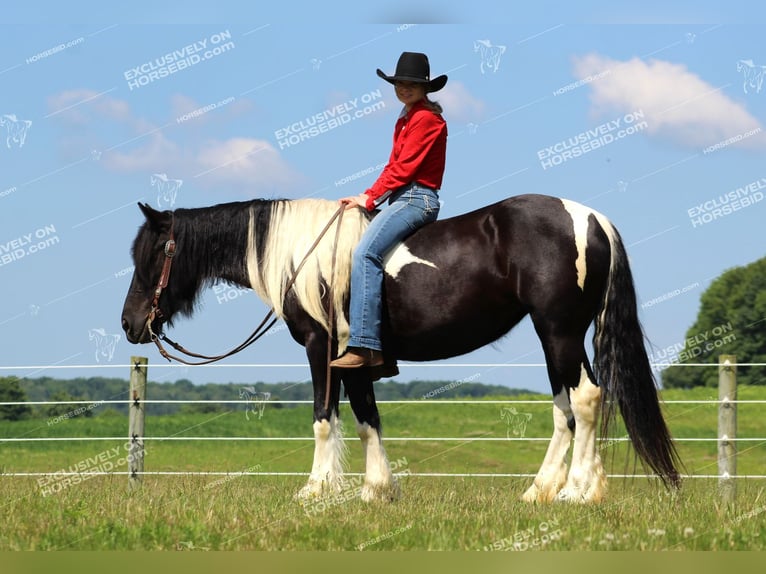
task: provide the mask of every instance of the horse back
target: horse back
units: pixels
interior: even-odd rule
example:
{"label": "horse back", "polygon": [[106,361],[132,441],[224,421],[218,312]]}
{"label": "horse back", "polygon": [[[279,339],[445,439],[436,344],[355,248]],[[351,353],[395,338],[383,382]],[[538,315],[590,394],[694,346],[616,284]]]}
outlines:
{"label": "horse back", "polygon": [[390,254],[386,264],[385,287],[387,317],[384,326],[385,348],[393,347],[400,358],[425,360],[463,354],[487,344],[504,335],[527,314],[543,309],[547,313],[578,313],[582,322],[591,322],[602,298],[609,271],[610,242],[597,213],[579,204],[549,196],[531,194],[515,196],[461,215],[437,221],[421,228]]}

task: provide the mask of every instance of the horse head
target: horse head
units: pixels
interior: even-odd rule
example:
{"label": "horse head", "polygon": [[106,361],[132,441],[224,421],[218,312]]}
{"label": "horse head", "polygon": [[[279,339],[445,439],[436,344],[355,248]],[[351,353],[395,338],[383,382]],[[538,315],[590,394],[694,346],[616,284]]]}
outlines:
{"label": "horse head", "polygon": [[752,59],[748,59],[746,60],[739,60],[737,63],[737,71],[740,72],[744,69],[747,68],[752,68],[754,67],[754,63]]}
{"label": "horse head", "polygon": [[[168,243],[174,231],[176,239],[179,234],[178,229],[174,229],[174,214],[170,211],[158,211],[145,204],[138,204],[146,219],[140,228],[132,246],[132,255],[134,263],[134,271],[122,312],[122,327],[130,343],[147,343],[152,341],[152,334],[159,335],[162,331],[164,322],[172,325],[173,316],[179,312],[184,315],[190,315],[193,309],[195,295],[199,284],[184,276],[182,263],[173,250],[168,254]],[[161,275],[165,275],[166,285],[161,286]],[[167,261],[172,258],[175,262],[171,268]]]}

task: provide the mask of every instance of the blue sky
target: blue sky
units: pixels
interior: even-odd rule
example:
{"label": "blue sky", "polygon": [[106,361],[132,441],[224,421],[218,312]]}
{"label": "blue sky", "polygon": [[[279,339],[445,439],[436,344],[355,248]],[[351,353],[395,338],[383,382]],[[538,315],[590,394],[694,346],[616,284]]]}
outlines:
{"label": "blue sky", "polygon": [[[129,247],[142,220],[137,200],[165,208],[198,206],[257,197],[341,197],[365,190],[388,157],[392,128],[400,107],[390,86],[375,75],[376,67],[391,73],[402,50],[427,52],[434,74],[449,74],[447,87],[437,94],[449,126],[447,167],[442,192],[442,219],[519,193],[545,193],[581,201],[607,215],[621,231],[631,257],[643,322],[656,360],[670,359],[696,317],[701,292],[723,271],[764,256],[762,227],[766,210],[766,47],[762,34],[763,8],[747,8],[751,25],[732,23],[727,13],[700,6],[688,11],[648,4],[632,11],[592,5],[575,16],[539,3],[536,14],[493,5],[497,16],[481,22],[469,7],[438,9],[435,4],[392,4],[357,15],[354,25],[334,18],[329,9],[296,23],[262,8],[214,12],[210,5],[184,3],[184,10],[147,8],[115,13],[33,11],[12,15],[0,41],[0,118],[0,339],[3,345],[0,375],[72,377],[97,375],[126,377],[130,355],[149,356],[151,379],[234,382],[306,380],[306,367],[169,369],[154,348],[129,345],[120,330],[120,312],[132,271]],[[246,336],[267,310],[255,295],[221,287],[206,292],[203,307],[194,319],[179,321],[171,335],[188,347],[211,353],[225,350]],[[542,368],[404,366],[399,381],[416,379],[473,380],[546,392],[548,385]],[[543,363],[539,344],[527,320],[502,341],[450,363]],[[304,351],[280,328],[229,363],[305,364]],[[319,114],[327,121],[324,132],[300,136],[300,124]],[[49,366],[89,365],[78,369],[6,369],[16,365]],[[339,4],[338,17],[350,6]]]}

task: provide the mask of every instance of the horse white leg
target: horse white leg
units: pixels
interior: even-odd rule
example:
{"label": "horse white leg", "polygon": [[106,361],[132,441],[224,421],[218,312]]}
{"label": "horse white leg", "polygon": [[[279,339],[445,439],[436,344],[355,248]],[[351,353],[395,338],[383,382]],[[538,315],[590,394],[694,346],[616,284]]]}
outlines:
{"label": "horse white leg", "polygon": [[343,476],[346,454],[346,450],[342,433],[342,426],[337,414],[333,412],[329,420],[325,419],[314,422],[313,426],[315,439],[315,449],[312,470],[307,483],[297,494],[298,498],[306,499],[340,491],[343,485]]}
{"label": "horse white leg", "polygon": [[361,488],[361,499],[367,502],[374,500],[392,500],[398,498],[400,493],[398,483],[393,475],[382,441],[382,437],[376,428],[367,423],[361,423],[357,422],[357,433],[362,443],[365,465],[365,473],[364,482]]}
{"label": "horse white leg", "polygon": [[600,457],[596,449],[597,427],[601,401],[601,388],[592,382],[583,365],[578,386],[570,391],[571,406],[575,419],[575,435],[571,466],[566,485],[558,495],[559,500],[582,503],[601,502],[606,494],[607,481]]}
{"label": "horse white leg", "polygon": [[523,495],[522,500],[529,502],[551,502],[565,483],[567,466],[565,459],[572,437],[572,433],[567,424],[572,414],[566,389],[562,389],[560,393],[554,397],[553,415],[554,431],[543,462],[535,478],[533,483]]}

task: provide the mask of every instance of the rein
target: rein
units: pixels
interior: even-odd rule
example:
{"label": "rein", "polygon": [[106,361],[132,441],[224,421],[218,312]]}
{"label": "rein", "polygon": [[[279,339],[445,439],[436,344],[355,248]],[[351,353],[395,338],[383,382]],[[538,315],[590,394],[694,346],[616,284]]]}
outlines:
{"label": "rein", "polygon": [[[164,333],[155,334],[151,325],[155,319],[163,320],[163,314],[159,306],[159,301],[162,291],[167,287],[173,260],[176,250],[176,243],[174,237],[174,217],[171,221],[169,238],[164,247],[165,258],[159,280],[153,296],[151,309],[148,315],[146,324],[152,341],[157,347],[161,355],[169,361],[174,360],[191,366],[210,364],[231,356],[250,346],[265,334],[278,320],[272,307],[257,327],[243,342],[227,352],[220,355],[209,356],[192,352],[167,337]],[[330,364],[332,349],[332,337],[334,317],[334,280],[338,242],[345,205],[341,205],[321,231],[293,273],[285,289],[286,293],[291,289],[301,270],[328,230],[337,218],[337,226],[332,250],[331,277],[329,288],[328,333],[326,382],[325,411],[329,408],[331,372]],[[164,347],[161,341],[165,341],[177,351],[184,355],[203,360],[195,362],[170,354]]]}

